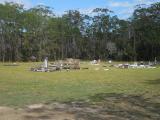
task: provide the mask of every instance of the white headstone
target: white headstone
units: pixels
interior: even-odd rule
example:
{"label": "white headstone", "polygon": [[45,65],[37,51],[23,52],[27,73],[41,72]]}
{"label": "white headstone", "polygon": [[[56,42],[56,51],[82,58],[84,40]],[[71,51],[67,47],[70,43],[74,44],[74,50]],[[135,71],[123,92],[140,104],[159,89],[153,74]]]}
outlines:
{"label": "white headstone", "polygon": [[112,62],[112,60],[109,60],[110,65]]}
{"label": "white headstone", "polygon": [[157,58],[155,57],[154,65],[155,64],[157,64]]}
{"label": "white headstone", "polygon": [[45,58],[44,63],[44,67],[47,68],[48,66],[48,60],[49,59]]}

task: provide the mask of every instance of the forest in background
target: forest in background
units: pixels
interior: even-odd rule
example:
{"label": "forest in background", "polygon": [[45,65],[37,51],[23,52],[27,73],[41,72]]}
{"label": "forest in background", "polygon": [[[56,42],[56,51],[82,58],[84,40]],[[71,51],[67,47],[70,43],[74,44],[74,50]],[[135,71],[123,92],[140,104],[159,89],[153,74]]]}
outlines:
{"label": "forest in background", "polygon": [[93,9],[92,15],[83,14],[76,10],[71,10],[67,11],[61,16],[56,16],[53,9],[47,6],[39,5],[33,8],[28,9],[24,9],[23,5],[15,3],[10,3],[0,4],[0,61],[28,61],[34,58],[38,61],[42,60],[46,56],[51,60],[55,60],[69,58],[76,58],[80,59],[89,60],[99,58],[104,60],[109,59],[117,60],[134,61],[151,61],[155,59],[160,60],[160,2],[153,4],[149,6],[143,5],[137,5],[131,17],[126,20],[120,19],[116,16],[111,15],[113,12],[106,8],[97,8]]}

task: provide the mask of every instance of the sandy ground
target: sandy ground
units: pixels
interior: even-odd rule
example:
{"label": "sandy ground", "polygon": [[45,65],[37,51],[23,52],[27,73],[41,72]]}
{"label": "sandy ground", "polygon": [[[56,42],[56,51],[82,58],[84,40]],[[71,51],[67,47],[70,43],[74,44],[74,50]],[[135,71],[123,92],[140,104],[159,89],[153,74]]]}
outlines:
{"label": "sandy ground", "polygon": [[58,103],[56,102],[44,104],[36,104],[27,106],[23,108],[18,108],[18,109],[7,107],[0,107],[0,120],[160,120],[160,101],[159,103],[160,97],[158,96],[157,96],[151,99],[144,99],[143,97],[139,96],[129,96],[118,94],[100,94],[92,97],[92,99],[96,99],[100,98],[102,100],[93,102],[85,101],[79,101],[64,103]]}

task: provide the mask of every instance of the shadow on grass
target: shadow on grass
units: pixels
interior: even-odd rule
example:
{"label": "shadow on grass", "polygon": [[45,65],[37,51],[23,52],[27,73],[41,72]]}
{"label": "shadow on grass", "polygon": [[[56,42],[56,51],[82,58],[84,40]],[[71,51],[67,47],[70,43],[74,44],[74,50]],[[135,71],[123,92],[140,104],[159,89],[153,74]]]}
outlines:
{"label": "shadow on grass", "polygon": [[153,80],[147,80],[146,83],[156,85],[160,85],[160,79],[157,79]]}
{"label": "shadow on grass", "polygon": [[[141,95],[129,95],[112,93],[108,94],[109,93],[101,93],[90,97],[89,100],[85,101],[81,100],[77,101],[72,101],[65,103],[50,103],[39,105],[36,108],[34,104],[32,107],[28,107],[26,110],[25,117],[24,115],[25,120],[33,120],[46,119],[59,120],[60,118],[64,120],[159,120],[160,116],[160,101],[159,103],[151,102],[150,99],[146,99]],[[153,99],[155,98],[150,98]]]}
{"label": "shadow on grass", "polygon": [[150,102],[150,99],[146,99],[141,95],[129,95],[121,94],[109,93],[111,94],[101,93],[103,94],[98,94],[90,97],[90,98],[93,102],[97,102],[101,104],[103,104],[103,109],[100,111],[102,112],[101,114],[105,113],[113,116],[116,118],[135,120],[141,119],[141,120],[145,119],[158,120],[160,117],[160,102],[158,103],[156,103]]}

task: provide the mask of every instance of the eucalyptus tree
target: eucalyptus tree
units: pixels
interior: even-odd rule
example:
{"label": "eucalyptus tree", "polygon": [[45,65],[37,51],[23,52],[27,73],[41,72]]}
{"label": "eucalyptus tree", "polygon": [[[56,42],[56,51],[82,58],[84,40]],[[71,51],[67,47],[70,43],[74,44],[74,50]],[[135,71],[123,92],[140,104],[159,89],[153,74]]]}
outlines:
{"label": "eucalyptus tree", "polygon": [[23,11],[23,6],[18,4],[12,3],[5,3],[0,5],[0,17],[1,41],[1,60],[3,61],[7,60],[8,61],[12,61],[19,60],[21,56],[20,55],[20,50],[19,52],[20,44],[20,40],[21,20],[20,15]]}
{"label": "eucalyptus tree", "polygon": [[160,30],[160,10],[160,2],[158,3],[153,4],[149,7],[140,5],[138,5],[134,12],[132,22],[133,27],[134,27],[136,43],[137,44],[136,49],[138,55],[138,59],[143,60],[143,59],[148,60],[152,60],[160,55],[158,51],[159,51],[160,43],[160,36],[159,38]]}
{"label": "eucalyptus tree", "polygon": [[97,57],[105,58],[106,56],[106,50],[105,52],[107,45],[107,43],[111,40],[110,38],[111,34],[110,36],[111,25],[110,18],[111,18],[110,13],[113,12],[106,8],[97,8],[93,10],[93,14],[95,14],[92,19],[93,22],[91,26],[92,30],[92,36],[93,48],[94,56]]}
{"label": "eucalyptus tree", "polygon": [[0,4],[0,61],[17,61],[19,60],[28,61],[31,56],[34,56],[38,58],[37,60],[41,60],[44,56],[48,56],[51,60],[62,59],[69,57],[87,59],[92,59],[95,57],[104,59],[109,58],[120,60],[152,60],[156,57],[160,59],[160,16],[160,2],[158,2],[149,6],[142,5],[138,5],[135,10],[131,18],[127,20],[122,20],[115,16],[111,15],[112,11],[111,11],[106,8],[95,8],[91,14],[82,14],[77,10],[70,10],[68,11],[60,17],[55,16],[52,8],[45,6],[40,5],[29,9],[24,9],[22,5],[14,3],[10,3]]}
{"label": "eucalyptus tree", "polygon": [[24,25],[25,34],[24,32],[25,40],[25,41],[29,43],[26,43],[27,46],[25,48],[29,53],[27,57],[34,55],[35,56],[40,60],[45,56],[49,56],[50,53],[49,52],[47,49],[48,49],[47,44],[49,40],[48,37],[48,29],[47,31],[48,22],[54,15],[51,9],[51,8],[44,6],[39,5],[35,7],[25,11],[24,14],[25,18],[24,23],[25,27]]}
{"label": "eucalyptus tree", "polygon": [[63,18],[67,23],[68,28],[67,33],[67,37],[68,35],[67,39],[68,43],[67,44],[68,57],[72,57],[75,58],[79,57],[80,53],[80,47],[79,45],[82,39],[81,34],[82,36],[81,30],[83,26],[83,18],[79,11],[75,10],[71,10],[67,11],[67,13],[63,15]]}

